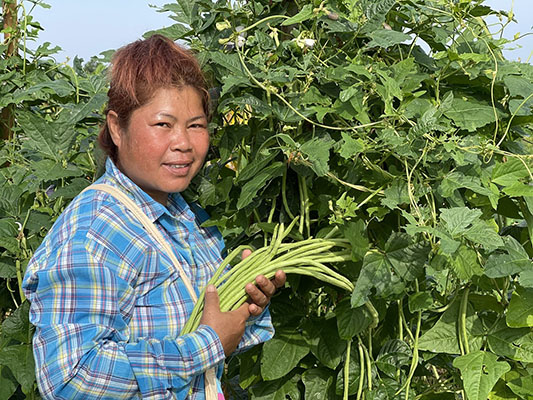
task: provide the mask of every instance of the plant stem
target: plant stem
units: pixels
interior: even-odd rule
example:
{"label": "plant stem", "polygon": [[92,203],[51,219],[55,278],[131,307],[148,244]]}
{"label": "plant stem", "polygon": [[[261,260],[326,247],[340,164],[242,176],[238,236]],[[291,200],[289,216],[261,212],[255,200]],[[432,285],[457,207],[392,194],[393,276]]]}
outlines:
{"label": "plant stem", "polygon": [[365,361],[364,353],[361,341],[359,337],[358,346],[359,358],[360,372],[358,389],[356,397],[356,400],[360,400],[362,395],[364,382],[365,374]]}
{"label": "plant stem", "polygon": [[346,357],[345,361],[344,370],[344,391],[343,400],[348,400],[349,392],[349,368],[350,358],[351,344],[351,340],[348,340],[347,343]]}
{"label": "plant stem", "polygon": [[468,336],[466,326],[466,318],[468,303],[469,290],[469,286],[467,285],[464,290],[463,295],[461,300],[460,313],[460,327],[463,344],[464,348],[464,353],[467,354],[470,352],[469,345]]}
{"label": "plant stem", "polygon": [[366,347],[362,343],[363,350],[365,357],[366,365],[367,385],[369,391],[372,391],[372,376],[371,361],[369,353]]}
{"label": "plant stem", "polygon": [[286,186],[287,172],[287,168],[286,168],[283,174],[282,179],[282,188],[281,192],[282,196],[282,200],[285,211],[291,220],[295,219],[294,213],[293,215],[288,205],[286,194]]}

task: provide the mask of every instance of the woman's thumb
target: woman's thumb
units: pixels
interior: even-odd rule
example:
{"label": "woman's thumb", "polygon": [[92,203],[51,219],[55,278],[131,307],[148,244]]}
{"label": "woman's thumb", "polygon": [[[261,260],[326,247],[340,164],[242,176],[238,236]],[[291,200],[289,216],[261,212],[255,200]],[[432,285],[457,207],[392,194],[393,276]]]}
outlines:
{"label": "woman's thumb", "polygon": [[204,307],[204,311],[220,311],[218,294],[215,286],[211,284],[207,286],[205,296]]}

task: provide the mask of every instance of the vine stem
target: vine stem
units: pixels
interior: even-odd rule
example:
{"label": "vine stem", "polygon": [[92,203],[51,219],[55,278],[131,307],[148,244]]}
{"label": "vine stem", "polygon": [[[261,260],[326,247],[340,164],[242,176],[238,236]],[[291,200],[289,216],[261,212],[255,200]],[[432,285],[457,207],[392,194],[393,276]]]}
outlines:
{"label": "vine stem", "polygon": [[310,119],[300,112],[281,95],[275,91],[268,88],[262,83],[256,79],[248,68],[244,60],[242,52],[238,47],[236,47],[239,58],[242,66],[252,81],[253,82],[262,89],[268,92],[272,93],[280,100],[290,109],[301,118],[311,124],[315,126],[330,130],[344,131],[348,129],[353,131],[364,128],[375,126],[380,124],[384,121],[379,121],[371,123],[358,125],[354,126],[340,127],[332,126],[319,123]]}
{"label": "vine stem", "polygon": [[364,353],[363,348],[361,341],[359,337],[358,346],[359,359],[360,371],[359,382],[358,389],[356,397],[356,400],[360,400],[362,395],[365,373]]}
{"label": "vine stem", "polygon": [[287,201],[286,190],[287,170],[286,168],[285,170],[282,177],[282,188],[281,192],[282,196],[282,200],[285,211],[291,220],[294,220],[295,218],[294,214],[292,213],[290,209]]}
{"label": "vine stem", "polygon": [[[412,379],[414,375],[419,359],[418,346],[420,334],[422,318],[422,311],[417,311],[417,322],[416,331],[414,336],[413,353],[413,357],[411,361],[411,364],[407,379],[403,386],[395,393],[398,395],[401,391],[405,390],[405,400],[409,400],[410,384]],[[419,287],[418,280],[415,280],[415,289],[417,294],[419,291]]]}
{"label": "vine stem", "polygon": [[[337,177],[337,176],[330,172],[328,172],[327,175],[329,177],[346,186],[359,191],[372,193],[375,191],[372,189],[368,188],[364,186],[352,184],[344,181]],[[380,190],[377,194],[384,195],[384,191]]]}
{"label": "vine stem", "polygon": [[466,286],[464,290],[463,295],[461,300],[460,313],[460,325],[459,323],[460,329],[460,334],[462,339],[464,351],[465,354],[469,354],[470,351],[467,331],[466,326],[466,318],[468,302],[469,290],[469,286]]}
{"label": "vine stem", "polygon": [[344,389],[343,400],[348,400],[349,392],[349,366],[350,360],[351,344],[351,340],[348,340],[347,343],[346,357],[345,361],[344,370]]}
{"label": "vine stem", "polygon": [[369,391],[372,391],[372,375],[371,362],[370,355],[368,350],[364,344],[362,344],[363,351],[364,353],[366,366],[367,386]]}

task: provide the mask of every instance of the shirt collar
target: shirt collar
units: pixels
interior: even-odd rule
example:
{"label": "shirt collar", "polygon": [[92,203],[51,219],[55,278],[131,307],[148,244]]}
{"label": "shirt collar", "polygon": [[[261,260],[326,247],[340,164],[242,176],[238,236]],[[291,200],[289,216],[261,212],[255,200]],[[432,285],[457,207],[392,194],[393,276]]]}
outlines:
{"label": "shirt collar", "polygon": [[108,157],[106,161],[106,171],[102,178],[102,183],[109,183],[120,188],[125,193],[135,201],[152,222],[154,222],[164,214],[170,214],[167,208],[153,199],[128,177],[120,171],[110,158]]}

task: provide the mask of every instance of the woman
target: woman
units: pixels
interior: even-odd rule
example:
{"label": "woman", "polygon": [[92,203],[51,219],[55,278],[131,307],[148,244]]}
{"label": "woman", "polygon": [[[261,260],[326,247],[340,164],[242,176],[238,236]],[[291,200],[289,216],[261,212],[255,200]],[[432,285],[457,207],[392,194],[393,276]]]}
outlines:
{"label": "woman", "polygon": [[[205,80],[193,55],[159,34],[148,39],[135,42],[117,51],[113,59],[106,122],[100,133],[99,142],[108,155],[105,174],[96,182],[119,190],[135,202],[172,248],[168,255],[145,229],[129,208],[109,193],[99,190],[86,190],[73,200],[56,222],[28,265],[23,287],[31,303],[30,321],[35,325],[34,348],[38,384],[43,397],[53,399],[109,399],[132,398],[155,399],[205,399],[205,375],[214,366],[220,379],[224,357],[271,338],[273,331],[266,306],[276,289],[285,284],[285,275],[280,270],[272,282],[258,275],[256,285],[245,285],[250,301],[233,312],[220,312],[216,290],[212,287],[208,288],[200,327],[193,334],[179,335],[194,305],[195,293],[188,293],[186,285],[189,280],[197,296],[220,263],[223,244],[217,229],[200,227],[207,214],[197,206],[187,204],[179,193],[186,189],[203,164],[209,147],[208,120],[208,97]],[[219,382],[217,382],[218,397],[223,398]],[[173,265],[171,257],[178,260],[179,265]]]}

